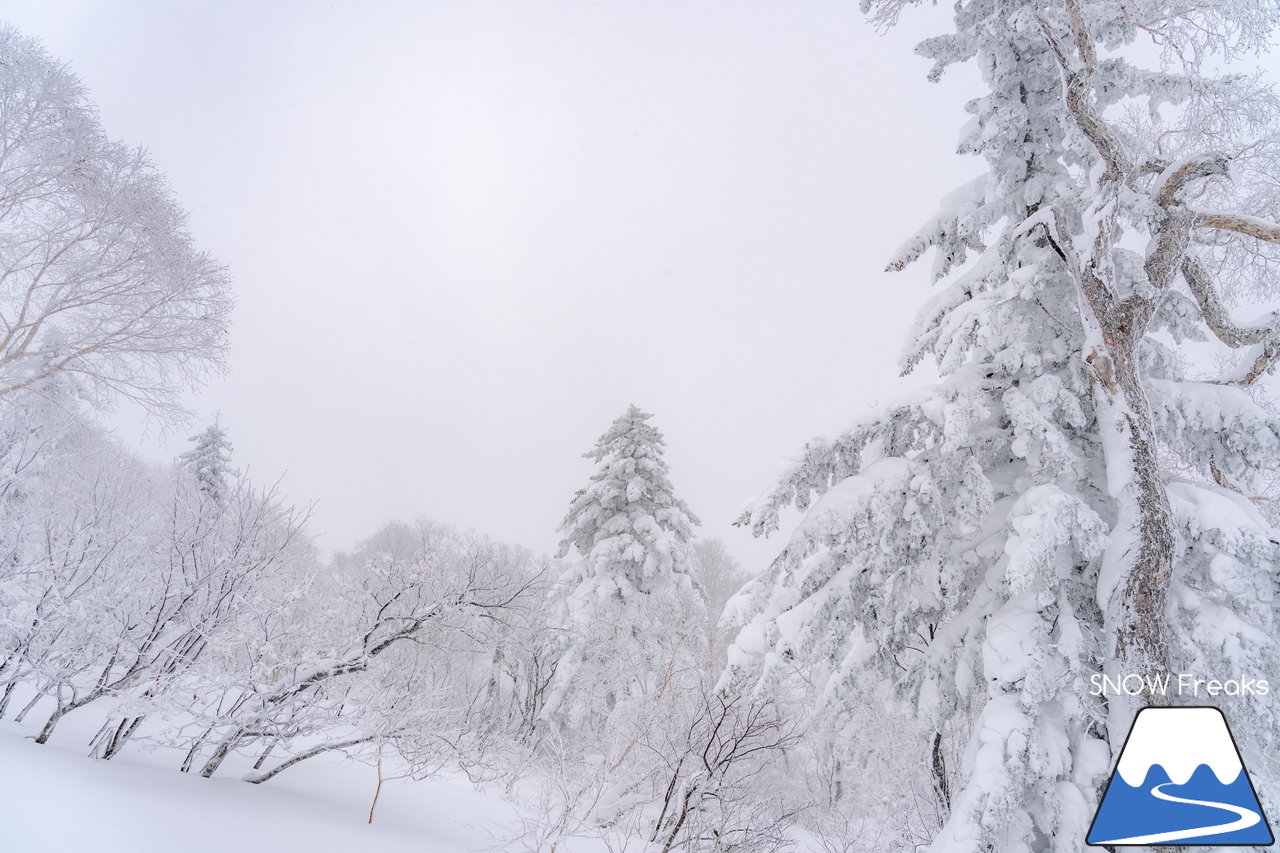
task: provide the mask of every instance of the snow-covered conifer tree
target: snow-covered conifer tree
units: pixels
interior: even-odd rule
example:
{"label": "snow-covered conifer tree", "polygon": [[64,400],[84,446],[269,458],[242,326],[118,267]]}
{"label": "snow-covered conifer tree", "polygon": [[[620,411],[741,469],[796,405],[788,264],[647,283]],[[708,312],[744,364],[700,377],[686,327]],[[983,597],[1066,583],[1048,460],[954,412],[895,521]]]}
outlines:
{"label": "snow-covered conifer tree", "polygon": [[578,559],[561,578],[557,622],[563,634],[564,649],[547,709],[559,722],[590,727],[603,721],[625,698],[657,694],[678,674],[692,669],[700,655],[706,655],[705,604],[692,576],[689,549],[697,518],[674,492],[663,455],[666,441],[649,421],[652,416],[631,405],[611,426],[585,456],[599,465],[588,486],[576,492],[561,528],[560,558],[575,551]]}
{"label": "snow-covered conifer tree", "polygon": [[199,484],[199,490],[215,502],[224,501],[229,489],[229,480],[235,476],[230,464],[233,447],[220,425],[217,418],[202,432],[188,439],[195,445],[192,449],[180,455],[179,460],[182,466],[193,474]]}
{"label": "snow-covered conifer tree", "polygon": [[[917,725],[914,753],[892,756],[902,768],[924,768],[942,813],[930,849],[949,852],[1081,850],[1098,792],[1138,704],[1170,697],[1094,697],[1089,676],[1197,672],[1224,677],[1275,672],[1277,536],[1246,498],[1258,473],[1280,449],[1280,427],[1243,389],[1270,374],[1280,349],[1278,316],[1241,324],[1226,307],[1230,298],[1274,296],[1280,207],[1275,188],[1277,100],[1271,90],[1253,77],[1209,77],[1199,63],[1261,47],[1277,17],[1275,4],[1091,0],[965,0],[955,6],[955,32],[923,41],[916,51],[935,61],[934,78],[952,64],[977,59],[987,91],[970,102],[959,150],[985,159],[987,172],[944,198],[943,211],[897,253],[889,268],[901,269],[933,248],[941,292],[922,308],[903,359],[905,371],[927,358],[937,363],[940,382],[837,437],[811,442],[779,482],[741,520],[762,535],[776,530],[787,506],[805,513],[778,559],[733,603],[743,626],[724,682],[810,690],[818,715],[856,717],[861,702],[889,702],[904,732]],[[1256,778],[1271,779],[1280,721],[1266,697],[1239,697],[1229,711]],[[1178,349],[1209,334],[1237,359],[1238,369],[1214,372]],[[847,738],[846,768],[883,765],[879,740]],[[905,1],[863,0],[880,23],[892,23]]]}

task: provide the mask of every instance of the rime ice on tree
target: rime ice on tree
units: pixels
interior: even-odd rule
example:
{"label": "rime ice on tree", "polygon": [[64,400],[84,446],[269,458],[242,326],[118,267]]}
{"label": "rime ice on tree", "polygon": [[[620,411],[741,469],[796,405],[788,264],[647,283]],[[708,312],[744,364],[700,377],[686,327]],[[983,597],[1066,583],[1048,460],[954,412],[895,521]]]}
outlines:
{"label": "rime ice on tree", "polygon": [[[906,370],[928,357],[938,365],[941,382],[832,440],[811,441],[777,485],[742,516],[758,535],[776,531],[787,506],[805,513],[776,562],[735,602],[743,625],[725,680],[809,692],[819,718],[853,720],[867,696],[891,703],[915,747],[896,758],[903,772],[928,767],[940,819],[929,835],[936,852],[1079,850],[1110,759],[1135,711],[1131,700],[1088,698],[1087,675],[1173,671],[1268,672],[1275,666],[1276,535],[1247,499],[1280,447],[1280,426],[1245,390],[1271,372],[1280,344],[1276,316],[1240,325],[1223,306],[1223,294],[1274,289],[1277,200],[1266,175],[1276,166],[1275,94],[1255,81],[1202,76],[1191,57],[1260,46],[1274,22],[1275,9],[1246,2],[1190,9],[1157,0],[1135,4],[975,0],[956,6],[955,33],[923,41],[917,51],[936,61],[935,78],[951,64],[977,58],[989,91],[970,102],[959,150],[984,158],[988,172],[945,198],[943,211],[899,251],[889,267],[899,270],[933,248],[941,292],[922,308],[903,359]],[[1240,700],[1239,730],[1258,750],[1273,750],[1280,725],[1266,702]],[[1207,377],[1189,368],[1176,345],[1213,336],[1237,366]],[[1152,35],[1184,61],[1176,70],[1142,68],[1121,53],[1139,35]],[[886,759],[875,739],[849,738],[846,767]],[[889,23],[905,3],[873,0],[865,5]],[[1122,97],[1152,109],[1122,110]]]}
{"label": "rime ice on tree", "polygon": [[689,545],[697,518],[674,493],[663,456],[665,442],[660,432],[648,422],[651,416],[632,405],[616,420],[586,456],[599,465],[588,486],[575,494],[561,528],[560,558],[574,551],[579,558],[562,577],[557,617],[566,643],[549,709],[554,718],[574,724],[598,725],[625,697],[661,691],[677,673],[690,669],[704,645],[705,604],[691,577]]}
{"label": "rime ice on tree", "polygon": [[194,245],[185,225],[186,214],[172,199],[166,183],[142,150],[109,140],[79,80],[34,42],[7,26],[0,27],[0,90],[4,97],[0,133],[5,145],[0,162],[0,210],[4,211],[0,240],[0,396],[7,402],[58,374],[73,375],[81,395],[104,407],[120,395],[166,416],[183,411],[177,395],[225,362],[227,318],[231,307],[227,271]]}
{"label": "rime ice on tree", "polygon": [[233,447],[216,418],[205,430],[189,439],[195,447],[179,456],[183,467],[192,472],[199,484],[200,491],[215,501],[222,500],[228,492],[229,480],[237,473],[229,467]]}

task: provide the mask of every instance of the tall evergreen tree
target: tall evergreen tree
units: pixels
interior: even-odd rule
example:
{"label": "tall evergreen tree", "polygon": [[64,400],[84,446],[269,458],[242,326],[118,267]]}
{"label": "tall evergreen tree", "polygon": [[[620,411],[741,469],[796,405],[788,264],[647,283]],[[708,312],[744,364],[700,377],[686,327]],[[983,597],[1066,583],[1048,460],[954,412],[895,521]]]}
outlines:
{"label": "tall evergreen tree", "polygon": [[[812,691],[814,710],[829,723],[873,696],[915,732],[915,753],[895,757],[902,766],[928,768],[942,815],[930,849],[947,852],[1081,850],[1098,792],[1139,703],[1176,701],[1167,696],[1092,696],[1090,676],[1192,672],[1221,677],[1275,672],[1278,537],[1245,497],[1280,448],[1280,427],[1242,388],[1271,373],[1280,345],[1277,316],[1242,325],[1224,307],[1225,296],[1272,296],[1279,238],[1274,92],[1253,78],[1207,76],[1198,62],[1262,46],[1277,16],[1274,4],[1091,0],[965,0],[955,6],[955,32],[924,41],[916,50],[935,61],[934,78],[951,65],[976,58],[989,91],[970,102],[959,151],[984,158],[987,172],[945,198],[943,211],[900,250],[889,267],[898,270],[934,249],[934,276],[946,285],[920,312],[902,366],[932,358],[942,377],[936,385],[829,440],[819,440],[741,520],[762,535],[777,530],[785,507],[805,513],[776,562],[737,600],[745,625],[731,654],[726,681]],[[1280,725],[1269,699],[1241,696],[1228,711],[1267,791]],[[1236,355],[1238,368],[1207,375],[1178,352],[1178,344],[1208,336]],[[849,737],[847,767],[883,761],[879,742]],[[1169,61],[1148,68],[1129,56],[1139,35],[1153,37]],[[891,23],[907,2],[864,0],[880,23]]]}
{"label": "tall evergreen tree", "polygon": [[705,602],[691,575],[689,546],[698,519],[675,493],[668,476],[663,435],[649,423],[650,415],[631,405],[610,427],[586,456],[598,465],[589,485],[575,494],[561,526],[560,558],[574,552],[578,558],[561,578],[556,620],[563,634],[563,651],[547,712],[573,725],[599,725],[625,698],[651,695],[666,688],[677,674],[691,670],[700,654],[705,654]]}
{"label": "tall evergreen tree", "polygon": [[189,439],[194,445],[192,449],[179,456],[181,465],[193,474],[199,484],[200,492],[216,502],[223,502],[231,489],[230,479],[237,475],[230,465],[233,446],[220,425],[220,420],[216,418],[206,429]]}

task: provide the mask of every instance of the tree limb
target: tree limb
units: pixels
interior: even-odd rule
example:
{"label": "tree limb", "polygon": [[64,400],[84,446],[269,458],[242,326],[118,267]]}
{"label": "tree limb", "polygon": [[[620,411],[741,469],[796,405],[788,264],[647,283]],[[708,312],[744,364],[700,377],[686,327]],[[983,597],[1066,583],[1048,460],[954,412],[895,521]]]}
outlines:
{"label": "tree limb", "polygon": [[1205,270],[1198,260],[1188,257],[1182,263],[1182,274],[1199,306],[1205,322],[1220,341],[1233,349],[1261,343],[1273,337],[1280,326],[1280,312],[1273,312],[1267,316],[1267,324],[1258,326],[1239,326],[1232,320],[1217,294]]}
{"label": "tree limb", "polygon": [[1250,216],[1216,212],[1195,212],[1194,217],[1194,226],[1200,228],[1209,228],[1232,231],[1271,243],[1280,244],[1280,225]]}

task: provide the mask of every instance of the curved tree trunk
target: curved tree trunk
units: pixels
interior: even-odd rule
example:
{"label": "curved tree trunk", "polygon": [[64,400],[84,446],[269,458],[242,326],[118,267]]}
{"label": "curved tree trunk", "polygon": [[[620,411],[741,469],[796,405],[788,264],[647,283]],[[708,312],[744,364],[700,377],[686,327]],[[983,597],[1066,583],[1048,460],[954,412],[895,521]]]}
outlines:
{"label": "curved tree trunk", "polygon": [[199,773],[202,778],[210,778],[218,769],[238,743],[242,735],[242,730],[238,730],[222,740]]}
{"label": "curved tree trunk", "polygon": [[51,736],[57,725],[64,716],[76,707],[74,705],[58,707],[50,716],[35,739],[35,743],[40,744],[45,744]]}
{"label": "curved tree trunk", "polygon": [[98,758],[102,760],[109,760],[119,753],[122,748],[134,734],[145,719],[145,714],[133,717],[123,717],[114,727],[109,721],[94,739],[92,743],[91,757]]}
{"label": "curved tree trunk", "polygon": [[2,695],[0,695],[0,719],[3,719],[11,699],[12,695],[16,688],[18,682],[11,682],[6,686]]}
{"label": "curved tree trunk", "polygon": [[47,742],[60,720],[69,713],[93,702],[105,696],[107,691],[99,689],[91,692],[65,705],[60,705],[50,716],[39,734],[35,739],[36,743],[43,744]]}
{"label": "curved tree trunk", "polygon": [[180,767],[180,772],[189,773],[197,755],[206,742],[213,729],[211,724],[192,744],[185,757]]}
{"label": "curved tree trunk", "polygon": [[37,693],[15,716],[14,721],[20,723],[24,720],[27,714],[44,698],[45,694],[41,693]]}
{"label": "curved tree trunk", "polygon": [[305,760],[327,752],[343,749],[373,740],[376,735],[368,735],[332,743],[322,744],[304,752],[285,761],[268,771],[264,772],[255,771],[243,776],[244,781],[254,784],[259,784],[269,780],[283,771]]}

